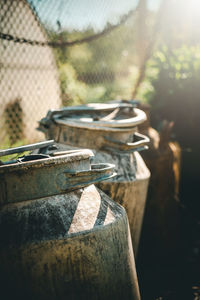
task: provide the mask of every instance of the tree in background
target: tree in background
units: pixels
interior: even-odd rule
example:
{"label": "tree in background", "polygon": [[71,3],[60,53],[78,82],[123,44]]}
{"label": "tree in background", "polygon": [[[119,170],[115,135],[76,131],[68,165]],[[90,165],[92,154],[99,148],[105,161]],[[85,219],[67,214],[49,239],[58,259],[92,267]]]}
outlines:
{"label": "tree in background", "polygon": [[173,134],[173,138],[179,142],[182,148],[182,162],[181,185],[180,196],[184,204],[190,208],[192,216],[199,218],[199,192],[198,187],[200,183],[199,171],[200,165],[199,153],[200,149],[200,138],[199,134],[200,122],[199,114],[200,108],[200,41],[200,6],[196,7],[194,4],[198,5],[198,1],[193,1],[181,0],[173,1],[169,0],[164,14],[162,20],[162,26],[159,33],[159,39],[153,56],[147,64],[146,78],[142,83],[140,87],[140,91],[144,83],[148,82],[148,87],[143,93],[143,99],[150,103],[152,107],[151,117],[153,126],[159,130],[162,121],[166,119],[174,122]]}
{"label": "tree in background", "polygon": [[[145,8],[145,15],[141,17],[140,12],[142,9],[142,3],[147,1],[140,0],[137,11],[124,22],[119,21],[119,25],[112,29],[113,25],[107,23],[102,33],[109,31],[109,34],[102,34],[99,38],[86,43],[79,44],[72,47],[61,47],[55,49],[56,58],[61,78],[61,85],[62,97],[65,105],[69,105],[79,102],[104,101],[115,98],[131,98],[132,83],[136,77],[137,69],[140,64],[143,46],[147,43],[148,37],[148,32],[147,27],[151,29],[155,13],[149,11]],[[75,40],[96,35],[94,28],[89,28],[82,31],[71,30],[73,31],[65,30],[58,33],[50,32],[50,39],[55,42],[60,42],[68,40]],[[142,19],[145,19],[145,30],[147,34],[143,35],[140,29],[142,23]],[[69,86],[73,86],[76,88],[67,90]],[[139,40],[137,36],[138,29],[140,31]],[[62,66],[68,64],[68,70]],[[70,68],[73,74],[70,77],[69,70]],[[73,84],[68,84],[73,77]],[[69,94],[72,94],[71,101]],[[79,91],[77,96],[76,89]],[[137,38],[139,41],[137,44]],[[79,83],[81,87],[79,89]],[[66,69],[66,74],[64,74]]]}

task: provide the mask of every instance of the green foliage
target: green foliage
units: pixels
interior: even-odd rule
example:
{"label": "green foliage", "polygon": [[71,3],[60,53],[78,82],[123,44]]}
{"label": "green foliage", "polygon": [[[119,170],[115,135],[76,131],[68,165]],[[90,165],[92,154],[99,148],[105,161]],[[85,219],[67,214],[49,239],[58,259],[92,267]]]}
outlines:
{"label": "green foliage", "polygon": [[[7,136],[2,142],[1,140],[0,147],[2,149],[7,149],[12,147],[13,148],[25,145],[26,143],[27,145],[27,141],[24,139],[20,140],[15,143],[11,145],[9,137]],[[5,162],[9,160],[13,160],[24,155],[26,155],[30,153],[30,151],[25,151],[25,152],[17,154],[13,154],[5,156],[0,157],[0,161]]]}
{"label": "green foliage", "polygon": [[76,73],[74,69],[70,64],[66,63],[62,64],[59,68],[59,74],[60,84],[63,102],[64,105],[77,104],[79,104],[83,102],[86,96],[87,90],[87,88],[85,84],[81,82],[78,82],[76,77]]}
{"label": "green foliage", "polygon": [[[98,39],[91,42],[78,45],[71,47],[56,48],[54,51],[59,72],[62,99],[63,101],[63,105],[73,105],[81,103],[100,101],[105,101],[109,99],[122,98],[129,98],[133,87],[133,74],[136,75],[135,68],[131,67],[134,65],[137,58],[135,44],[135,29],[134,24],[135,20],[129,20],[128,22],[113,31],[107,35],[103,36]],[[58,34],[51,31],[49,38],[53,41],[61,41],[81,39],[86,36],[90,36],[96,33],[92,28],[87,29],[87,30],[79,32],[74,30],[72,31],[65,31]],[[107,27],[111,26],[107,23]]]}
{"label": "green foliage", "polygon": [[[59,72],[61,91],[62,95],[63,105],[73,105],[83,103],[99,101],[103,102],[112,99],[121,99],[119,98],[129,99],[131,95],[138,71],[138,65],[140,53],[138,46],[138,38],[143,46],[149,37],[145,34],[145,38],[138,34],[138,21],[137,23],[138,14],[130,18],[123,24],[106,34],[101,36],[97,39],[86,43],[75,45],[71,47],[55,48],[54,51]],[[49,32],[49,39],[53,41],[60,42],[79,40],[85,37],[94,36],[97,32],[92,28],[88,28],[82,31],[68,30],[59,33],[55,32]],[[155,14],[149,11],[146,16],[145,23],[148,23],[148,29],[150,33],[154,22]],[[143,95],[149,85],[148,83],[144,83],[141,90]],[[104,29],[109,29],[111,25],[108,22]]]}
{"label": "green foliage", "polygon": [[174,121],[174,132],[176,137],[183,146],[196,146],[200,139],[198,131],[200,127],[200,118],[199,114],[200,110],[200,47],[189,47],[183,46],[173,51],[166,47],[162,47],[155,55],[149,66],[148,74],[148,78],[152,86],[146,93],[146,97],[152,106],[152,121],[154,126],[158,128],[162,120],[165,119]]}

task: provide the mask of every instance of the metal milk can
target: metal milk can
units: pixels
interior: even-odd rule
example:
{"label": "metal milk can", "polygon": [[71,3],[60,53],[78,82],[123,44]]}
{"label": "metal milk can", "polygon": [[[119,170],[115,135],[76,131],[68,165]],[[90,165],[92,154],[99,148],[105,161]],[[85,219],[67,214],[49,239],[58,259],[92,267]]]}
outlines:
{"label": "metal milk can", "polygon": [[96,163],[109,162],[115,164],[116,168],[117,176],[107,181],[102,181],[97,185],[113,199],[125,207],[128,216],[133,244],[134,253],[136,256],[138,247],[144,212],[147,191],[150,174],[143,160],[138,152],[147,148],[146,144],[150,140],[145,136],[137,132],[137,126],[146,120],[146,116],[144,112],[138,109],[134,108],[132,104],[120,103],[106,104],[94,103],[86,105],[70,107],[48,112],[47,116],[40,121],[39,129],[43,131],[47,138],[52,138],[57,142],[66,145],[67,149],[71,149],[70,147],[84,148],[85,147],[92,149],[95,154],[93,161]]}
{"label": "metal milk can", "polygon": [[[67,299],[140,299],[136,272],[128,223],[125,210],[92,184],[113,177],[114,166],[110,164],[91,164],[90,160],[93,154],[90,150],[72,150],[61,154],[53,153],[51,155],[33,154],[21,157],[15,160],[0,163],[0,271],[1,293],[2,299],[62,300]],[[0,156],[22,151],[52,145],[52,141],[44,143],[0,151]]]}
{"label": "metal milk can", "polygon": [[[141,258],[144,264],[144,253],[148,260],[148,261],[159,260],[165,261],[175,259],[180,250],[180,212],[179,190],[180,174],[181,150],[178,143],[170,141],[170,136],[173,124],[172,122],[163,121],[162,129],[159,134],[150,124],[150,106],[142,103],[138,106],[144,109],[148,117],[147,121],[142,124],[139,128],[140,132],[148,136],[150,140],[148,152],[142,154],[144,160],[152,174],[149,186],[149,190],[147,200],[147,204],[145,213],[143,231],[141,241]],[[148,246],[148,253],[145,252]]]}

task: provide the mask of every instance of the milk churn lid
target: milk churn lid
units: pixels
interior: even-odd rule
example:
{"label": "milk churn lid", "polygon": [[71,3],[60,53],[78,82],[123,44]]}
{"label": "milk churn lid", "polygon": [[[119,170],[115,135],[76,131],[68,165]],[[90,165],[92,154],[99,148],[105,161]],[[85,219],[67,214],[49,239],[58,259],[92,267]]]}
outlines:
{"label": "milk churn lid", "polygon": [[44,126],[51,120],[57,123],[76,127],[87,128],[97,128],[101,129],[118,128],[127,128],[134,127],[140,124],[146,120],[146,114],[141,110],[136,108],[130,103],[105,103],[107,104],[99,103],[92,103],[84,105],[70,107],[66,107],[62,109],[53,111],[49,111],[46,117],[39,122]]}
{"label": "milk churn lid", "polygon": [[[62,152],[60,156],[58,152],[51,156],[46,154],[31,154],[22,156],[17,158],[18,159],[2,162],[0,164],[0,174],[7,172],[15,171],[19,170],[23,170],[23,169],[27,171],[28,169],[32,170],[34,168],[39,168],[62,164],[67,163],[84,160],[94,156],[93,152],[88,149],[79,149],[81,150],[66,151]],[[0,157],[10,155],[15,153],[19,153],[49,146],[54,144],[53,140],[32,144],[24,146],[13,148],[2,150],[0,150]]]}
{"label": "milk churn lid", "polygon": [[[30,200],[64,193],[73,190],[87,186],[93,183],[108,179],[114,176],[114,165],[106,163],[98,164],[91,164],[90,159],[93,155],[93,151],[86,149],[63,151],[62,153],[54,152],[49,155],[39,154],[31,154],[20,157],[15,160],[3,162],[0,159],[0,205],[8,203]],[[36,144],[40,148],[41,144],[47,146],[55,141],[48,141],[46,142],[40,143],[4,150],[0,150],[0,157],[13,153],[18,153],[32,149],[36,149]]]}

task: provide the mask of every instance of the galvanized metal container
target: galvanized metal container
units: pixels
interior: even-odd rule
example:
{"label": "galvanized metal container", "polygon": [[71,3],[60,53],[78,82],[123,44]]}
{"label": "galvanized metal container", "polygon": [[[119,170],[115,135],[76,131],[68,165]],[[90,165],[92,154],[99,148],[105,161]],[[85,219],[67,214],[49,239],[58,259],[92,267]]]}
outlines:
{"label": "galvanized metal container", "polygon": [[66,152],[62,155],[29,155],[12,162],[2,163],[0,167],[0,269],[1,295],[2,299],[62,300],[69,299],[140,299],[136,272],[128,223],[125,211],[102,192],[97,190],[91,183],[111,178],[113,174],[113,165],[105,164],[91,165],[90,160],[93,154],[90,150]]}
{"label": "galvanized metal container", "polygon": [[[146,263],[157,261],[157,263],[171,261],[177,257],[181,251],[180,232],[180,211],[179,190],[180,172],[181,150],[178,143],[170,141],[170,134],[174,123],[165,121],[159,134],[152,126],[151,128],[149,115],[150,113],[150,105],[140,103],[140,106],[146,113],[148,117],[147,121],[142,124],[139,128],[140,132],[148,136],[150,140],[148,152],[142,154],[144,160],[152,174],[149,186],[149,190],[147,200],[147,204],[145,213],[143,230],[141,240],[141,246],[140,250],[142,263],[144,264],[144,256],[148,262]],[[147,246],[148,248],[148,252],[146,252]]]}
{"label": "galvanized metal container", "polygon": [[146,120],[145,112],[135,108],[130,104],[121,104],[115,103],[113,104],[90,104],[81,106],[69,107],[55,111],[49,111],[46,117],[40,121],[40,128],[45,134],[47,138],[53,138],[56,142],[67,145],[65,149],[71,149],[71,147],[83,148],[84,147],[90,148],[95,152],[94,161],[96,163],[109,162],[115,164],[116,168],[117,176],[105,182],[103,181],[97,185],[113,199],[124,206],[128,215],[133,245],[134,253],[137,254],[138,247],[145,205],[147,191],[150,174],[138,151],[146,149],[146,144],[150,140],[143,135],[137,133],[137,126]]}

